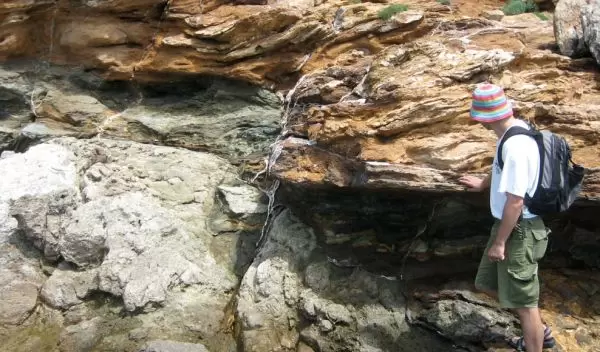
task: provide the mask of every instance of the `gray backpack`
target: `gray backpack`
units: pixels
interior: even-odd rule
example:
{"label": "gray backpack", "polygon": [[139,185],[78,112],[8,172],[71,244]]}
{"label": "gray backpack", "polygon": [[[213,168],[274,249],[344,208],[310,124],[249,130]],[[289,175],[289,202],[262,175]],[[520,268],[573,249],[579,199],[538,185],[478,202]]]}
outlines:
{"label": "gray backpack", "polygon": [[501,152],[505,141],[512,136],[523,134],[533,137],[537,143],[540,154],[540,175],[536,190],[533,196],[525,195],[524,202],[530,212],[540,216],[554,214],[566,211],[573,203],[580,193],[584,175],[584,167],[573,162],[570,147],[564,138],[549,131],[539,131],[530,125],[531,129],[527,129],[519,126],[512,127],[504,135],[499,145],[497,158],[500,168],[504,166]]}

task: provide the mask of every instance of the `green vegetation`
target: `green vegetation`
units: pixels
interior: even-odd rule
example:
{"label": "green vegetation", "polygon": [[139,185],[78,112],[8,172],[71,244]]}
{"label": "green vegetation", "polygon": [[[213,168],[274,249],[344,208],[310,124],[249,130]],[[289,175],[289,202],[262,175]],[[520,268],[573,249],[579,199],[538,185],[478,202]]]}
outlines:
{"label": "green vegetation", "polygon": [[350,3],[353,4],[358,4],[362,3],[362,0],[350,0]]}
{"label": "green vegetation", "polygon": [[539,11],[537,4],[532,0],[511,0],[507,3],[506,3],[502,9],[505,15],[516,15],[529,12],[534,12],[534,13]]}
{"label": "green vegetation", "polygon": [[451,1],[449,0],[436,0],[439,4],[446,5],[450,5],[451,3]]}
{"label": "green vegetation", "polygon": [[546,21],[550,19],[543,13],[539,12],[535,12],[535,15],[541,20]]}
{"label": "green vegetation", "polygon": [[383,9],[378,12],[378,17],[383,20],[389,20],[394,14],[408,10],[408,6],[407,5],[399,4],[393,4]]}

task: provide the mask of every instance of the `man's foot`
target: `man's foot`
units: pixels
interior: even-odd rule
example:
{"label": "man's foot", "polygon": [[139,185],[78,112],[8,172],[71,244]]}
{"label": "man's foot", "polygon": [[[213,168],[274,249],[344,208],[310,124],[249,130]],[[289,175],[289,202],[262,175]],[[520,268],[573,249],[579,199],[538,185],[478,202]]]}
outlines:
{"label": "man's foot", "polygon": [[[552,337],[550,328],[546,326],[544,332],[543,349],[552,348],[555,346],[555,339]],[[517,351],[526,351],[524,337],[515,337],[508,341],[508,344],[512,347]]]}

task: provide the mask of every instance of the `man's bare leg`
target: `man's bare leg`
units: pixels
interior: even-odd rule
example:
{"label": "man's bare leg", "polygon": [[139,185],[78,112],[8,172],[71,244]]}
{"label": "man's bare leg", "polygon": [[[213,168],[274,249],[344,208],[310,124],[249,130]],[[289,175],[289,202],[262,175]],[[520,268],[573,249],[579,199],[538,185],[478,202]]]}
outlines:
{"label": "man's bare leg", "polygon": [[[539,317],[539,325],[536,325],[535,330],[539,334],[534,337],[540,339],[542,348],[543,346],[545,335],[545,330],[547,326],[543,321],[541,317],[541,312],[540,314],[539,308],[523,308],[526,310],[535,310],[534,314]],[[480,287],[476,287],[476,291],[477,290],[493,298],[498,299],[497,291],[490,290]],[[526,328],[523,324],[523,319],[522,315],[517,308],[517,313],[521,322],[521,326],[524,334],[525,339],[525,346],[528,345],[527,341],[527,337]],[[516,343],[519,338],[515,337],[512,341]],[[530,350],[537,352],[542,350]],[[552,336],[550,335],[547,337],[549,338]],[[526,315],[529,313],[525,313]]]}
{"label": "man's bare leg", "polygon": [[542,352],[544,336],[544,328],[538,308],[518,308],[516,310],[519,316],[520,321],[524,336],[525,347],[527,352]]}

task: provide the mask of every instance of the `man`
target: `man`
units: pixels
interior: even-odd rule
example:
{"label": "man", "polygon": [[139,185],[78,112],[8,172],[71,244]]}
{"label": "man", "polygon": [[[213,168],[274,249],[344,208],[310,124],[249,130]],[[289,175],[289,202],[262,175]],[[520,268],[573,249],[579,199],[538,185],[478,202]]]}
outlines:
{"label": "man", "polygon": [[507,130],[514,126],[530,128],[528,124],[514,117],[512,107],[502,88],[491,84],[484,84],[475,89],[472,95],[471,118],[494,132],[498,138],[494,160],[491,172],[485,179],[469,176],[462,176],[459,181],[473,191],[481,191],[490,187],[490,211],[495,220],[487,246],[480,263],[475,281],[476,288],[499,299],[501,307],[515,309],[519,317],[524,336],[510,340],[509,344],[518,351],[539,352],[544,348],[553,347],[555,342],[548,327],[544,327],[538,307],[539,294],[538,261],[545,255],[548,232],[542,219],[534,214],[530,213],[524,203],[526,193],[531,196],[535,192],[539,175],[539,152],[536,141],[528,135],[515,135],[505,141],[501,153],[504,165],[501,170],[497,158],[498,144]]}

